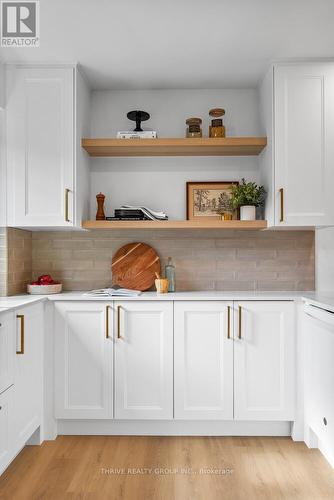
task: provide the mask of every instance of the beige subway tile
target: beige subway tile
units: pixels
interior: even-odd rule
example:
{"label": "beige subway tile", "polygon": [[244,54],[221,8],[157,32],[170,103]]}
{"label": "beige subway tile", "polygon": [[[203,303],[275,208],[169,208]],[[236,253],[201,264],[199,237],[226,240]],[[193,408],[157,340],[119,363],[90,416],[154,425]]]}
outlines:
{"label": "beige subway tile", "polygon": [[215,281],[215,290],[218,291],[253,291],[255,288],[255,282],[253,281],[241,281],[233,280],[235,281],[225,280],[219,280]]}
{"label": "beige subway tile", "polygon": [[246,271],[238,271],[236,274],[236,280],[239,281],[249,281],[253,280],[255,281],[260,279],[262,281],[271,280],[275,280],[277,277],[277,273],[272,271],[264,271],[260,273],[256,270],[252,271],[248,271],[244,270]]}
{"label": "beige subway tile", "polygon": [[291,280],[282,281],[274,280],[258,280],[256,283],[256,290],[263,291],[292,291],[296,289],[295,286],[295,281]]}
{"label": "beige subway tile", "polygon": [[237,259],[256,260],[272,259],[276,257],[276,250],[264,249],[243,249],[243,248],[237,250]]}

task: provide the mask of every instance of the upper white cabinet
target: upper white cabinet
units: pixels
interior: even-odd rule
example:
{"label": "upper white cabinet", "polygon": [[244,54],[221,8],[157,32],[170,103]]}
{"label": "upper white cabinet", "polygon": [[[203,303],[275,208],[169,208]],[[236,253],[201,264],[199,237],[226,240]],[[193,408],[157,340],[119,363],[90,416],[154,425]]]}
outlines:
{"label": "upper white cabinet", "polygon": [[87,108],[88,93],[80,75],[73,66],[13,66],[7,67],[6,96],[7,149],[7,225],[17,227],[72,227],[80,224],[83,217],[88,215],[83,197],[87,197],[86,193],[88,184],[84,153],[79,148],[77,136],[85,132],[83,122],[88,120],[84,115]]}
{"label": "upper white cabinet", "polygon": [[113,364],[113,343],[112,334],[113,312],[112,303],[98,302],[57,302],[55,306],[55,417],[68,419],[75,418],[112,418]]}
{"label": "upper white cabinet", "polygon": [[233,324],[232,303],[217,301],[188,302],[174,302],[174,414],[177,419],[218,419],[233,420]]}
{"label": "upper white cabinet", "polygon": [[293,63],[293,64],[276,64],[265,78],[261,90],[261,96],[264,128],[268,138],[268,146],[262,155],[262,169],[263,181],[269,193],[266,217],[273,226],[322,226],[334,224],[334,206],[331,188],[334,184],[334,143],[332,139],[334,133],[334,63]]}
{"label": "upper white cabinet", "polygon": [[269,421],[294,419],[295,383],[295,335],[294,302],[264,301],[246,301],[235,303],[234,361],[234,419],[239,420],[265,420]]}
{"label": "upper white cabinet", "polygon": [[161,301],[135,302],[115,302],[115,319],[114,326],[115,348],[115,419],[173,419],[173,303]]}

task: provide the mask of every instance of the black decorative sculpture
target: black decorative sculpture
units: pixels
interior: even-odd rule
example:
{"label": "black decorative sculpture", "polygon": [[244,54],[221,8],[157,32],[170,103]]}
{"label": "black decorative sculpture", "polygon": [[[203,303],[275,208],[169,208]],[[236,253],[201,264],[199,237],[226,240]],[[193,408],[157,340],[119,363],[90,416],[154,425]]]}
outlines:
{"label": "black decorative sculpture", "polygon": [[143,131],[141,127],[141,122],[144,121],[148,120],[150,118],[150,114],[144,111],[136,110],[127,113],[127,118],[132,121],[136,121],[136,127],[133,132],[141,132]]}

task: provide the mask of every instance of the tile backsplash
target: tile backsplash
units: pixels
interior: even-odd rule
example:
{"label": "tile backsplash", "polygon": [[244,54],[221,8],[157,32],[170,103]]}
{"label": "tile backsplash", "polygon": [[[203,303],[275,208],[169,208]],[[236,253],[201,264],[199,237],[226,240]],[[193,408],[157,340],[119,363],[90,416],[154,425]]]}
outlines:
{"label": "tile backsplash", "polygon": [[32,233],[29,231],[10,228],[0,228],[0,296],[13,295],[26,292],[26,284],[31,281],[32,275]]}
{"label": "tile backsplash", "polygon": [[[48,232],[32,232],[32,274],[34,279],[40,274],[51,273],[54,278],[63,282],[65,290],[82,290],[108,286],[112,283],[111,270],[111,258],[119,247],[129,242],[142,241],[154,247],[160,255],[163,267],[169,255],[173,258],[176,268],[177,290],[241,290],[260,290],[264,291],[293,290],[313,290],[315,285],[314,272],[314,231],[233,231],[177,230],[149,231],[134,231]],[[28,277],[29,239],[23,241],[23,249],[27,244],[27,258],[23,255],[21,243],[13,235],[12,242],[18,247],[13,249],[15,259],[22,255],[23,264],[17,274],[13,269],[9,273],[9,282],[13,279],[23,281]]]}

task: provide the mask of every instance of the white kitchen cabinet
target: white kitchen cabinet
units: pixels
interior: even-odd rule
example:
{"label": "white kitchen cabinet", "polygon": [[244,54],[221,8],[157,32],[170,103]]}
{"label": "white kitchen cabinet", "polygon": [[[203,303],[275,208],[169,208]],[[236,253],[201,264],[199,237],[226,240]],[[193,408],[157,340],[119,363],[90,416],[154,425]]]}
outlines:
{"label": "white kitchen cabinet", "polygon": [[13,425],[15,437],[15,442],[14,446],[18,450],[22,448],[41,423],[43,398],[43,339],[44,323],[43,304],[37,303],[15,311],[16,321],[16,351],[14,365],[13,417],[14,422]]}
{"label": "white kitchen cabinet", "polygon": [[115,302],[115,318],[114,325],[115,347],[115,419],[173,419],[173,303],[161,301],[125,301],[123,302]]}
{"label": "white kitchen cabinet", "polygon": [[[9,65],[7,68],[6,97],[7,141],[7,225],[15,227],[69,227],[80,225],[81,217],[88,215],[85,211],[88,202],[86,177],[87,171],[83,153],[78,151],[78,143],[77,131],[81,130],[84,117],[82,112],[76,113],[79,106],[84,109],[87,97],[82,90],[82,80],[74,66]],[[86,194],[87,202],[81,200]]]}
{"label": "white kitchen cabinet", "polygon": [[304,371],[305,383],[305,391],[304,395],[305,407],[305,424],[310,427],[322,443],[322,448],[330,462],[334,465],[334,370],[334,314],[330,312],[308,304],[304,308],[305,315],[303,329],[305,345]]}
{"label": "white kitchen cabinet", "polygon": [[72,419],[89,419],[112,418],[113,370],[113,326],[113,303],[99,302],[70,302],[55,302],[55,418]]}
{"label": "white kitchen cabinet", "polygon": [[269,421],[282,420],[293,420],[295,408],[295,332],[294,303],[286,301],[246,301],[234,303],[234,322],[235,326],[234,337],[234,419],[239,420],[265,420]]}
{"label": "white kitchen cabinet", "polygon": [[174,303],[174,414],[176,419],[196,419],[201,420],[216,419],[233,420],[233,325],[232,302],[212,301],[195,302],[191,301],[182,301]]}
{"label": "white kitchen cabinet", "polygon": [[279,226],[319,226],[334,225],[334,206],[331,186],[334,186],[334,143],[332,139],[334,135],[334,62],[316,62],[314,63],[295,63],[274,65],[264,80],[261,90],[264,131],[268,137],[268,146],[262,155],[262,179],[268,192],[266,215],[270,225]]}
{"label": "white kitchen cabinet", "polygon": [[11,387],[1,394],[0,395],[0,476],[8,465],[13,457],[14,453],[13,442],[13,410],[12,406],[13,398],[13,387]]}
{"label": "white kitchen cabinet", "polygon": [[14,313],[10,312],[4,312],[0,314],[0,394],[10,387],[14,381],[14,365],[15,345],[14,322]]}

